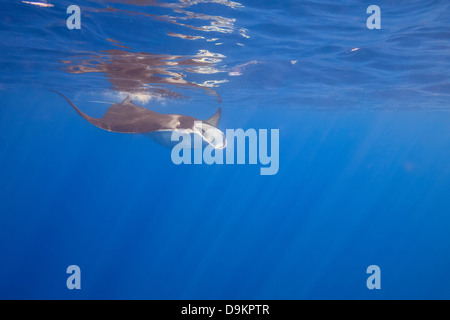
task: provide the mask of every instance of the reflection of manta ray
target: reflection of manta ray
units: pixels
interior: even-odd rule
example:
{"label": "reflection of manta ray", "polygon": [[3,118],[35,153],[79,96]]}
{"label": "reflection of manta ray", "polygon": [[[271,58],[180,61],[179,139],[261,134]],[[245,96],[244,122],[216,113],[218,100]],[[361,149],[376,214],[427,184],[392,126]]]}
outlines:
{"label": "reflection of manta ray", "polygon": [[113,104],[105,113],[102,118],[95,118],[86,114],[79,109],[66,97],[62,93],[50,90],[62,96],[75,110],[79,114],[86,120],[92,124],[102,129],[109,131],[123,133],[140,133],[146,135],[156,142],[165,146],[171,146],[179,143],[171,141],[171,136],[172,132],[176,131],[187,135],[196,134],[202,137],[203,141],[209,144],[216,149],[221,149],[226,147],[226,139],[224,133],[217,128],[218,123],[221,115],[221,108],[211,117],[203,122],[195,118],[189,116],[173,114],[161,114],[133,104],[130,97],[128,97],[120,103]]}

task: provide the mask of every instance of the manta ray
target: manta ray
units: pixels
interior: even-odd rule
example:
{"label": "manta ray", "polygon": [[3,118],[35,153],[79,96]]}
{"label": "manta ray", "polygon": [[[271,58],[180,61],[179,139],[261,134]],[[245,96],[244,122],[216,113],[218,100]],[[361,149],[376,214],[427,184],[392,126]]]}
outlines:
{"label": "manta ray", "polygon": [[[64,98],[80,116],[90,123],[102,129],[113,132],[135,134],[143,134],[160,144],[167,147],[171,147],[178,143],[179,140],[173,142],[171,138],[174,131],[179,133],[178,137],[189,135],[198,135],[202,138],[203,144],[210,145],[216,149],[222,149],[226,147],[226,139],[224,133],[217,128],[221,115],[221,106],[214,115],[203,121],[190,116],[175,114],[161,114],[151,110],[133,104],[131,97],[127,96],[121,103],[112,104],[101,118],[97,118],[90,116],[83,112],[77,107],[64,95],[54,90],[49,90],[58,94]],[[190,145],[190,138],[188,140]]]}

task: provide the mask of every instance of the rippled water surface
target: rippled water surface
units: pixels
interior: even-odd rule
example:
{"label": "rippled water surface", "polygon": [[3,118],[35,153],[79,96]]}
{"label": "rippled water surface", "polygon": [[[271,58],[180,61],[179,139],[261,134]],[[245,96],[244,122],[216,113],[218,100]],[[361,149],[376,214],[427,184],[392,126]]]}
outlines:
{"label": "rippled water surface", "polygon": [[[450,235],[450,2],[445,0],[401,1],[267,1],[185,0],[173,1],[127,0],[81,2],[81,30],[66,28],[68,1],[10,1],[1,1],[0,106],[0,298],[193,299],[291,299],[354,298],[361,299],[450,298]],[[102,131],[80,118],[61,97],[48,90],[62,92],[87,114],[100,117],[110,105],[130,96],[135,104],[163,113],[175,113],[205,119],[222,107],[221,130],[232,128],[280,129],[279,172],[272,176],[260,176],[260,165],[174,165],[169,151],[143,136]],[[82,291],[66,289],[66,266],[74,264],[82,269]],[[368,290],[366,268],[374,263],[382,269],[382,290]],[[381,29],[368,30],[366,8],[373,3],[381,8]]]}

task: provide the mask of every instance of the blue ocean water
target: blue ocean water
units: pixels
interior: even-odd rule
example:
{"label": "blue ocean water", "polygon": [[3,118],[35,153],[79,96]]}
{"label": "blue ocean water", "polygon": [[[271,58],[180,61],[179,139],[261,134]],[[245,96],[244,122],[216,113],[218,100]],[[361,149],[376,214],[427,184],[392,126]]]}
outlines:
{"label": "blue ocean water", "polygon": [[[186,0],[172,1],[126,0],[77,2],[81,10],[81,29],[67,29],[69,1],[1,1],[0,108],[0,299],[450,299],[450,256],[450,4],[447,0],[350,1]],[[279,129],[279,173],[262,177],[259,164],[174,165],[169,150],[143,136],[106,132],[84,121],[62,98],[49,90],[62,92],[87,114],[100,117],[107,108],[130,94],[136,104],[163,113],[179,113],[205,119],[222,106],[220,129]],[[81,270],[81,290],[67,290],[67,266],[78,265]],[[381,289],[368,290],[366,268],[377,264],[381,271]],[[368,5],[380,6],[381,29],[367,29]]]}

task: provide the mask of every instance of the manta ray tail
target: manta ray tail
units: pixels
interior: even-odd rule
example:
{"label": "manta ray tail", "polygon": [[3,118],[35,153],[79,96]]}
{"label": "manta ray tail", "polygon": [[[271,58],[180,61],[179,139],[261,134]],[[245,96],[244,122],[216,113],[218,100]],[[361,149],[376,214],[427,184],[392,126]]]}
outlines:
{"label": "manta ray tail", "polygon": [[206,123],[212,126],[217,127],[221,116],[221,108],[220,106],[218,110],[213,116],[203,121]]}

